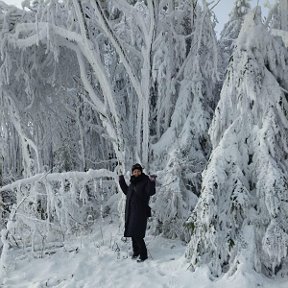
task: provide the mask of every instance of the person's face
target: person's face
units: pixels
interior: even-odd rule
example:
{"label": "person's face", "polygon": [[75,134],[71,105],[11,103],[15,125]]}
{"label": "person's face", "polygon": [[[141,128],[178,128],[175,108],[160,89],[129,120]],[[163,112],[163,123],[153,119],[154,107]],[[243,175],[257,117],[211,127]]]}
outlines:
{"label": "person's face", "polygon": [[134,169],[132,173],[133,176],[137,177],[141,175],[141,171],[137,169]]}

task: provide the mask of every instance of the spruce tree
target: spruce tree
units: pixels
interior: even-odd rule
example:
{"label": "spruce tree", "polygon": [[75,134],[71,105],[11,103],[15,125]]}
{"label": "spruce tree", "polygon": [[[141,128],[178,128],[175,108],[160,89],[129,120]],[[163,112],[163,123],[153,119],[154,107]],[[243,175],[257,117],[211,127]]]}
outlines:
{"label": "spruce tree", "polygon": [[[178,82],[173,79],[177,96],[173,110],[169,126],[163,134],[158,142],[152,145],[153,152],[157,157],[155,162],[159,161],[161,166],[165,162],[164,171],[165,177],[159,179],[161,182],[161,187],[155,202],[155,222],[162,225],[158,230],[162,230],[166,236],[173,237],[177,236],[188,241],[189,237],[183,226],[195,206],[197,197],[200,193],[201,181],[201,174],[206,164],[211,151],[211,145],[209,140],[208,131],[213,115],[214,108],[218,99],[218,95],[217,85],[219,80],[218,73],[218,67],[219,52],[213,24],[208,6],[201,7],[200,5],[191,6],[191,4],[186,6],[185,12],[189,8],[193,16],[190,20],[191,27],[190,30],[191,39],[189,43],[189,48],[186,59],[178,73]],[[163,210],[162,207],[168,207]]]}
{"label": "spruce tree", "polygon": [[210,133],[213,149],[207,168],[204,172],[201,195],[194,211],[187,223],[190,227],[191,235],[191,240],[186,251],[186,256],[193,266],[208,264],[212,274],[217,276],[225,272],[233,273],[239,269],[253,270],[267,275],[271,275],[282,269],[287,269],[288,221],[288,211],[287,207],[288,195],[288,179],[287,175],[288,165],[288,123],[287,119],[288,107],[287,97],[288,79],[288,53],[280,38],[274,38],[266,29],[262,23],[260,9],[256,9],[247,16],[237,42],[237,47],[228,68],[227,74],[212,124]]}
{"label": "spruce tree", "polygon": [[223,61],[223,71],[225,71],[234,48],[236,39],[237,39],[241,29],[244,19],[245,15],[249,12],[250,8],[250,0],[235,0],[233,8],[229,15],[229,21],[225,24],[220,36],[219,44],[222,55]]}

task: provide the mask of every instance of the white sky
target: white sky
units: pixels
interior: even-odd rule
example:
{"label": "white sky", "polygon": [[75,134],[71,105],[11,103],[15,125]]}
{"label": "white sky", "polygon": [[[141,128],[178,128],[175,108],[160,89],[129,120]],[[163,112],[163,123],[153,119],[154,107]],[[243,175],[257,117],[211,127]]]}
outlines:
{"label": "white sky", "polygon": [[[224,24],[228,19],[228,15],[230,12],[232,8],[235,1],[236,0],[220,0],[220,2],[215,9],[215,13],[218,19],[219,23],[216,28],[216,29],[218,33],[221,31]],[[258,1],[259,1],[259,3],[263,8],[263,12],[264,16],[267,12],[267,10],[268,9],[264,8],[264,4],[268,2],[273,3],[276,1],[274,0],[256,0],[252,0],[252,7],[256,6],[257,2]],[[21,2],[24,0],[1,0],[8,4],[17,6],[17,7],[21,8]]]}

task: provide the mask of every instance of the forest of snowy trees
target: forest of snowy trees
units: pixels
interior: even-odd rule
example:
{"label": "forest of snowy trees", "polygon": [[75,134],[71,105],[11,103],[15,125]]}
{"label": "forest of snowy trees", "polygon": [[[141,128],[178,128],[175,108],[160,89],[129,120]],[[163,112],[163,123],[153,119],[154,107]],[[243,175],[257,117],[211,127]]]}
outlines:
{"label": "forest of snowy trees", "polygon": [[270,277],[278,273],[288,274],[288,16],[288,0],[278,0],[270,6],[268,15],[264,18],[259,7],[253,7],[249,0],[236,0],[218,40],[215,30],[217,18],[213,11],[218,1],[192,0],[24,0],[22,10],[0,1],[0,208],[1,249],[0,270],[5,266],[5,259],[11,247],[31,246],[36,250],[54,241],[64,241],[66,235],[87,229],[94,220],[116,215],[122,222],[124,198],[118,192],[118,170],[124,171],[128,179],[132,164],[140,162],[148,173],[157,174],[157,191],[151,202],[153,213],[149,226],[150,234],[186,241],[187,246],[185,256],[192,270],[201,265],[208,265],[212,276],[231,275],[243,266]]}

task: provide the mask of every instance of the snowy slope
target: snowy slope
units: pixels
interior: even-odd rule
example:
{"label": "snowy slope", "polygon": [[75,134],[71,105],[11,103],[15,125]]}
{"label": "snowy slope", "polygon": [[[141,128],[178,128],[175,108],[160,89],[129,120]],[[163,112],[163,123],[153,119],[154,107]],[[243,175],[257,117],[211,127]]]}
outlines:
{"label": "snowy slope", "polygon": [[[117,287],[134,288],[142,287],[157,288],[186,288],[190,287],[205,288],[238,288],[250,288],[254,287],[273,288],[287,288],[288,280],[271,280],[249,272],[241,274],[235,274],[232,279],[224,277],[216,281],[209,280],[208,270],[202,268],[193,273],[188,269],[188,265],[183,257],[185,245],[177,240],[171,240],[165,239],[160,236],[155,237],[151,236],[146,237],[146,241],[149,252],[149,259],[143,263],[138,263],[130,258],[131,246],[129,239],[126,243],[121,241],[122,233],[116,224],[96,223],[93,232],[87,235],[76,236],[67,241],[64,246],[48,250],[43,258],[39,258],[35,255],[19,250],[10,251],[6,276],[1,281],[0,287],[34,288],[47,287],[88,288],[92,287],[103,288]],[[101,231],[101,225],[103,229],[103,238]]]}

